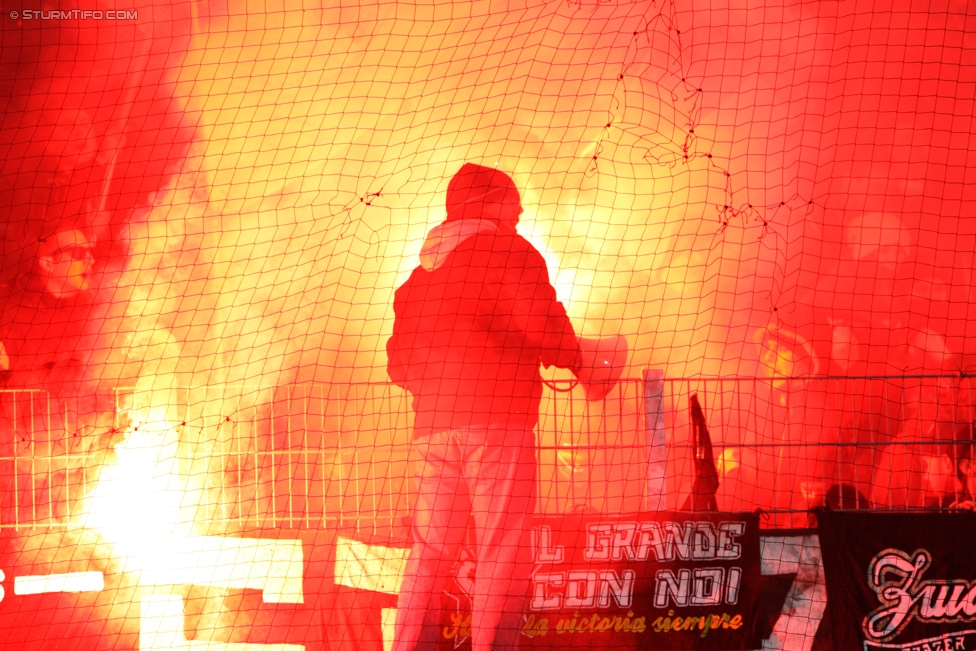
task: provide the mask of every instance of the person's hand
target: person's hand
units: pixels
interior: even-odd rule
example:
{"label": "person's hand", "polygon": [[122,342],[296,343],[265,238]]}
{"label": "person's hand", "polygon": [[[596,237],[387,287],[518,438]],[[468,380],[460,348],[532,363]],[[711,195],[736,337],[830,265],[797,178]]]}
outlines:
{"label": "person's hand", "polygon": [[972,499],[967,499],[963,500],[959,500],[952,503],[949,508],[963,510],[976,511],[976,502]]}

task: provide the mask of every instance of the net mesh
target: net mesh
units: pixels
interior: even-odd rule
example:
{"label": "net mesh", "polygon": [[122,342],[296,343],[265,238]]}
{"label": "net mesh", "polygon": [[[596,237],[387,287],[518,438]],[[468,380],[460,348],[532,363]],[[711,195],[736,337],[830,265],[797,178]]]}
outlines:
{"label": "net mesh", "polygon": [[[0,609],[0,635],[23,648],[61,641],[101,648],[160,648],[189,641],[389,647],[403,564],[418,506],[415,395],[389,376],[387,346],[395,325],[394,294],[416,272],[427,237],[450,215],[448,184],[465,162],[500,170],[515,184],[523,210],[516,231],[540,258],[544,279],[577,335],[603,342],[596,355],[623,376],[614,387],[578,381],[566,362],[543,370],[535,437],[534,513],[543,518],[594,517],[706,507],[731,512],[761,511],[763,574],[805,576],[783,594],[810,623],[782,618],[764,632],[769,648],[812,648],[825,597],[809,530],[801,541],[782,532],[816,526],[811,509],[933,509],[971,503],[972,386],[976,180],[972,120],[976,95],[976,6],[972,1],[808,3],[552,2],[362,2],[346,7],[304,2],[140,1],[122,8],[98,0],[88,4],[4,6],[0,22],[2,264],[0,276],[0,566],[7,576],[99,573],[104,587],[75,590],[55,581],[38,597],[9,582]],[[253,558],[215,579],[186,569],[246,554],[303,564],[305,610],[268,607],[269,593],[294,601],[290,574],[268,589],[235,576],[268,571]],[[191,545],[173,554],[157,541]],[[302,561],[287,541],[305,544]]]}

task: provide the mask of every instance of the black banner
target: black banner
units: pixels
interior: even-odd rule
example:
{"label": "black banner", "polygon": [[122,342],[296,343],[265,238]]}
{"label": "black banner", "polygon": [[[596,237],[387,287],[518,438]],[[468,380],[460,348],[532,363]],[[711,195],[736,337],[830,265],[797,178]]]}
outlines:
{"label": "black banner", "polygon": [[640,649],[759,649],[764,632],[760,605],[760,560],[758,515],[752,514],[704,513],[646,513],[626,517],[564,517],[538,521],[534,531],[535,566],[520,644],[526,648],[561,648],[566,647]]}
{"label": "black banner", "polygon": [[827,619],[831,648],[841,651],[897,650],[902,651],[955,651],[976,649],[976,562],[974,558],[974,537],[976,533],[976,513],[960,512],[886,514],[826,511],[820,517],[820,534],[829,603]]}

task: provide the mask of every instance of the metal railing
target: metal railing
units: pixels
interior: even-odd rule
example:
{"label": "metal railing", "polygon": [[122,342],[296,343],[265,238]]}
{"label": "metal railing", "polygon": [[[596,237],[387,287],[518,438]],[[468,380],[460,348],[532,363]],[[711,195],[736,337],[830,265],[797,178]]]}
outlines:
{"label": "metal railing", "polygon": [[[699,396],[720,482],[715,498],[722,510],[764,510],[769,528],[807,526],[809,510],[828,501],[836,508],[929,508],[947,504],[958,485],[953,439],[973,418],[976,390],[969,376],[660,379],[649,375],[644,379],[626,379],[603,400],[588,403],[571,383],[553,383],[544,393],[537,435],[539,463],[539,511],[548,514],[576,511],[612,513],[685,506],[696,476],[698,449],[693,445],[688,410],[690,395]],[[377,384],[299,385],[262,390],[233,385],[169,391],[164,405],[154,411],[174,433],[180,469],[201,499],[196,520],[223,529],[332,526],[389,531],[400,528],[412,509],[410,398],[392,384]],[[93,444],[96,439],[118,443],[128,428],[141,426],[135,415],[152,412],[153,399],[119,388],[115,400],[115,434],[97,433],[107,415],[85,413],[38,390],[0,391],[0,472],[3,476],[0,527],[64,527],[97,480],[99,467],[116,459],[110,449]]]}
{"label": "metal railing", "polygon": [[67,506],[81,497],[86,491],[85,469],[89,457],[79,451],[64,425],[71,416],[58,410],[47,391],[36,389],[0,390],[0,528],[27,526],[57,527],[66,525],[68,518]]}
{"label": "metal railing", "polygon": [[806,527],[809,510],[829,502],[832,508],[889,509],[938,508],[950,502],[958,481],[955,438],[970,435],[976,401],[976,384],[971,376],[916,375],[891,377],[723,378],[665,380],[663,413],[668,436],[667,465],[669,507],[679,507],[691,489],[694,473],[694,451],[691,446],[687,407],[689,396],[696,392],[703,408],[721,481],[717,499],[720,510],[762,510],[768,514],[767,527]]}

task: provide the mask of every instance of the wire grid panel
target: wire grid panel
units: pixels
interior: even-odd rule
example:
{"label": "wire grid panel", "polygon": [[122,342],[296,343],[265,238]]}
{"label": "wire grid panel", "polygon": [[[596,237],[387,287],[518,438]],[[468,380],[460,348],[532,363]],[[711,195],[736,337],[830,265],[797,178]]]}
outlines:
{"label": "wire grid panel", "polygon": [[[402,528],[410,515],[413,498],[411,454],[412,414],[407,393],[388,382],[335,385],[299,385],[266,390],[234,385],[168,390],[164,399],[137,394],[132,388],[122,387],[115,392],[116,450],[129,443],[132,429],[147,428],[156,436],[175,441],[179,471],[190,494],[199,501],[194,519],[213,532],[252,528],[336,526],[360,530],[389,531]],[[602,401],[586,402],[580,389],[564,384],[544,393],[538,435],[540,512],[557,513],[573,510],[615,512],[641,510],[645,459],[641,440],[640,381],[627,380]],[[65,526],[70,512],[97,481],[99,462],[92,456],[59,453],[57,447],[34,446],[15,455],[12,437],[6,436],[11,454],[3,458],[17,487],[11,494],[16,505],[4,520],[14,526]],[[46,404],[35,399],[31,418],[51,434],[40,435],[36,424],[34,439],[62,440],[71,435],[50,426]],[[22,405],[17,417],[24,423],[27,413]],[[105,463],[116,462],[116,455],[101,456]]]}
{"label": "wire grid panel", "polygon": [[[241,386],[207,387],[178,391],[177,405],[167,405],[169,421],[180,430],[180,467],[202,497],[196,520],[223,528],[319,526],[322,522],[345,528],[391,531],[402,528],[409,519],[413,499],[411,455],[412,414],[407,393],[389,383],[355,383],[339,385],[301,385],[264,391]],[[561,512],[580,507],[600,511],[640,510],[643,463],[639,436],[640,382],[627,381],[605,400],[589,404],[569,385],[545,392],[539,429],[540,479],[540,511]],[[120,390],[116,410],[121,414],[139,410],[140,398]]]}
{"label": "wire grid panel", "polygon": [[898,377],[853,377],[681,379],[665,381],[665,426],[668,433],[667,483],[669,508],[682,507],[696,478],[695,450],[691,444],[688,405],[691,395],[696,393],[704,411],[720,482],[717,495],[718,509],[735,511],[760,509],[768,513],[767,527],[802,527],[814,522],[808,512],[828,502],[832,508],[916,509],[945,506],[954,481],[954,439],[970,435],[975,393],[972,378],[964,376],[902,376]]}
{"label": "wire grid panel", "polygon": [[[413,501],[411,442],[413,418],[408,395],[394,385],[383,383],[296,386],[275,389],[269,401],[236,406],[233,416],[215,415],[204,419],[221,433],[211,444],[206,437],[186,436],[186,440],[196,440],[196,450],[187,451],[184,466],[207,459],[204,516],[209,522],[240,526],[317,526],[321,522],[358,530],[401,530],[409,518]],[[568,385],[545,390],[538,432],[540,512],[557,513],[575,510],[622,512],[642,509],[645,458],[642,444],[641,381],[625,381],[603,401],[587,402],[581,391]],[[204,398],[188,395],[189,404]]]}
{"label": "wire grid panel", "polygon": [[[704,413],[719,481],[716,497],[719,509],[733,511],[761,509],[769,514],[766,527],[808,526],[810,509],[828,502],[835,508],[924,508],[944,506],[951,493],[953,441],[973,420],[976,389],[966,376],[913,376],[905,377],[730,378],[664,380],[663,418],[666,435],[666,507],[684,508],[697,475],[688,411],[690,395],[697,394]],[[160,412],[178,445],[179,468],[198,503],[194,520],[218,531],[249,528],[337,526],[362,530],[401,531],[412,509],[410,396],[388,382],[334,385],[300,385],[263,390],[229,386],[174,390]],[[580,388],[556,382],[544,392],[537,435],[539,462],[539,513],[572,512],[620,513],[647,509],[646,478],[648,459],[642,380],[625,380],[602,401],[586,402]],[[0,391],[3,493],[0,509],[1,527],[62,527],[97,480],[100,464],[113,462],[114,456],[86,454],[84,427],[65,405],[53,405],[44,391]],[[128,389],[119,389],[115,407],[122,443],[125,428],[147,426],[138,415],[148,405]]]}
{"label": "wire grid panel", "polygon": [[585,400],[582,388],[571,382],[551,382],[543,395],[537,432],[539,462],[539,503],[537,509],[540,513],[553,514],[570,512],[613,513],[637,512],[644,508],[647,464],[644,433],[643,396],[643,382],[638,379],[624,379],[603,400]]}
{"label": "wire grid panel", "polygon": [[36,389],[0,390],[0,528],[47,527],[67,525],[69,505],[76,503],[87,491],[89,478],[86,470],[87,455],[82,452],[80,435],[69,426],[72,416],[67,403],[55,405],[47,391]]}
{"label": "wire grid panel", "polygon": [[[195,520],[217,528],[316,527],[326,523],[335,526],[360,528],[391,527],[409,511],[406,482],[411,420],[405,396],[400,388],[384,383],[337,385],[298,385],[262,390],[234,385],[181,390],[169,419],[179,431],[180,472],[201,497]],[[119,413],[130,412],[136,398],[119,393]]]}

